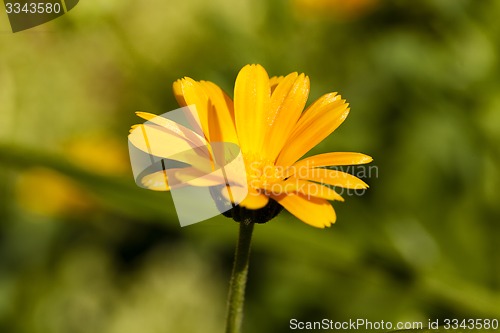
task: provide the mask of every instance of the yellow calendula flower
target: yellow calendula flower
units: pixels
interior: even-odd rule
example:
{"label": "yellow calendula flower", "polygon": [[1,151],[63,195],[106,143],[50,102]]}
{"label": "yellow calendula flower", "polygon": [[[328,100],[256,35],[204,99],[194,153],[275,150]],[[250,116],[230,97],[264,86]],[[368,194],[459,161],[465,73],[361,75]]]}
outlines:
{"label": "yellow calendula flower", "polygon": [[[330,166],[357,165],[371,162],[372,158],[361,153],[345,152],[331,152],[300,159],[342,124],[349,112],[348,104],[336,93],[325,94],[304,110],[310,89],[309,79],[305,74],[292,73],[284,77],[270,77],[261,65],[247,65],[239,73],[235,82],[234,100],[215,84],[207,81],[196,81],[187,77],[174,82],[173,87],[176,98],[181,106],[195,105],[204,138],[183,134],[189,141],[223,142],[238,145],[244,160],[248,193],[236,207],[224,213],[237,221],[256,222],[265,222],[272,218],[283,208],[307,224],[321,228],[329,226],[336,221],[336,214],[329,200],[344,200],[333,188],[364,189],[368,187],[362,180],[341,171],[326,168]],[[151,189],[158,189],[157,180],[166,178],[158,172],[145,177],[143,184],[150,184]],[[223,190],[219,195],[229,200],[232,196]],[[151,120],[155,115],[138,113],[143,118]],[[169,190],[173,186],[170,178],[169,183],[163,190]],[[175,132],[181,132],[176,126]]]}

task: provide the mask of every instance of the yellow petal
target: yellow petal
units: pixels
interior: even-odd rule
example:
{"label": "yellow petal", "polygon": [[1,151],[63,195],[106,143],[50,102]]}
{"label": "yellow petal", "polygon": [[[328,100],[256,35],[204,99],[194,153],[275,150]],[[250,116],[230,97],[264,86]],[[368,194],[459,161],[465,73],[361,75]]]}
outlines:
{"label": "yellow petal", "polygon": [[145,120],[149,120],[147,121],[154,119],[155,117],[159,117],[156,115],[151,113],[139,111],[135,112],[135,114]]}
{"label": "yellow petal", "polygon": [[[185,163],[202,165],[205,164],[209,165],[210,157],[207,150],[204,146],[194,149],[193,143],[189,140],[181,133],[180,135],[175,129],[162,127],[154,124],[141,124],[133,130],[128,137],[129,141],[132,145],[146,153],[154,156],[177,160]],[[202,159],[201,163],[197,159]]]}
{"label": "yellow petal", "polygon": [[308,198],[301,194],[282,194],[278,196],[272,196],[276,201],[292,214],[304,222],[312,226],[319,228],[329,227],[333,223],[336,221],[336,215],[334,210],[330,203],[326,199],[312,197]]}
{"label": "yellow petal", "polygon": [[242,202],[247,197],[248,193],[248,191],[246,187],[238,186],[224,186],[226,187],[222,188],[221,193],[224,198],[230,202],[238,204]]}
{"label": "yellow petal", "polygon": [[[202,85],[191,78],[187,77],[176,81],[173,85],[174,94],[180,106],[184,106],[195,105],[198,115],[199,121],[201,125],[201,129],[207,139],[210,139],[209,126],[209,99]],[[194,127],[196,132],[198,130]]]}
{"label": "yellow petal", "polygon": [[311,149],[333,132],[346,118],[349,112],[344,100],[339,101],[335,101],[321,105],[322,103],[315,107],[316,103],[306,110],[292,132],[288,139],[288,143],[281,152],[277,160],[277,165],[286,166],[290,166]]}
{"label": "yellow petal", "polygon": [[137,128],[141,125],[139,124],[136,124],[132,125],[129,131],[129,133],[131,133]]}
{"label": "yellow petal", "polygon": [[[159,130],[163,130],[168,133],[175,135],[188,141],[194,146],[192,147],[207,146],[207,141],[201,135],[186,127],[172,120],[162,116],[158,116],[154,114],[143,112],[136,112],[136,115],[152,123],[147,125],[154,124],[160,126],[158,127],[154,126]],[[187,110],[186,114],[187,116],[192,112]],[[141,125],[134,125],[133,128],[134,128]],[[158,144],[168,144],[164,142]]]}
{"label": "yellow petal", "polygon": [[174,173],[167,169],[167,176],[175,175],[175,178],[184,183],[188,184],[192,186],[207,187],[221,185],[225,184],[226,180],[223,174],[220,169],[207,174],[206,170],[200,170],[195,167],[188,167],[176,169]]}
{"label": "yellow petal", "polygon": [[265,114],[268,109],[270,101],[270,90],[268,74],[262,66],[258,65],[247,65],[240,71],[236,80],[234,92],[235,122],[240,146],[244,154],[251,154],[261,156],[264,143]]}
{"label": "yellow petal", "polygon": [[166,174],[164,170],[160,171],[158,171],[147,175],[142,178],[141,181],[142,185],[146,187],[148,189],[156,191],[169,191],[170,189]]}
{"label": "yellow petal", "polygon": [[279,82],[271,97],[271,101],[269,111],[266,117],[266,121],[268,126],[266,136],[266,144],[263,148],[265,149],[265,157],[267,160],[274,161],[285,144],[300,117],[308,98],[309,90],[309,78],[303,74],[291,73]]}
{"label": "yellow petal", "polygon": [[256,210],[262,208],[266,206],[269,200],[269,198],[265,195],[250,187],[248,189],[248,193],[246,197],[239,205],[248,209]]}
{"label": "yellow petal", "polygon": [[324,110],[325,107],[330,107],[342,104],[341,96],[336,93],[338,92],[332,92],[334,93],[329,93],[322,96],[309,106],[306,111],[302,114],[296,127],[307,128],[315,117]]}
{"label": "yellow petal", "polygon": [[333,186],[338,186],[343,188],[354,189],[365,189],[369,187],[365,182],[358,178],[350,174],[340,171],[336,170],[332,170],[320,168],[315,168],[311,169],[296,169],[296,173],[292,176],[301,179],[308,180],[316,182]]}
{"label": "yellow petal", "polygon": [[364,154],[351,152],[333,152],[331,153],[327,153],[311,156],[297,162],[291,167],[292,169],[309,168],[329,166],[333,166],[354,165],[370,163],[373,159],[369,156]]}
{"label": "yellow petal", "polygon": [[141,180],[142,185],[151,190],[160,191],[170,191],[187,185],[203,187],[214,186],[224,184],[225,180],[221,173],[220,174],[216,173],[207,174],[204,172],[193,167],[187,167],[183,168],[173,168],[154,172],[143,177]]}
{"label": "yellow petal", "polygon": [[278,84],[284,79],[284,76],[274,76],[269,79],[270,83],[271,93],[273,93]]}
{"label": "yellow petal", "polygon": [[315,197],[330,200],[344,201],[344,199],[334,190],[326,186],[320,185],[322,184],[314,183],[309,181],[291,177],[284,182],[284,189],[286,194],[293,192],[297,192],[302,194],[307,198],[311,197]]}
{"label": "yellow petal", "polygon": [[234,119],[234,107],[233,102],[227,94],[222,89],[212,82],[206,81],[200,81],[208,96],[210,101],[210,107],[208,120],[209,122],[209,130],[211,134],[211,142],[227,142],[238,143]]}

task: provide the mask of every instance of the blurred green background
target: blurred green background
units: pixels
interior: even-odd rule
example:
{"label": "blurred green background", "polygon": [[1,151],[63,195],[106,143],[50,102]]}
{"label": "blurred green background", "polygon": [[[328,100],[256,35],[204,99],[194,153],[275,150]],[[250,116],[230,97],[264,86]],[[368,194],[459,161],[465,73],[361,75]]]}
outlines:
{"label": "blurred green background", "polygon": [[4,11],[0,18],[0,333],[223,332],[226,296],[238,224],[222,217],[180,229],[169,194],[148,192],[135,186],[129,165],[126,139],[130,125],[141,122],[133,113],[138,110],[160,114],[177,107],[171,91],[171,82],[183,76],[214,81],[231,94],[237,71],[247,63],[261,63],[272,76],[304,71],[311,79],[310,102],[327,92],[338,91],[351,104],[351,113],[346,122],[311,153],[334,151],[359,151],[373,156],[377,172],[364,180],[372,186],[364,196],[348,196],[345,203],[333,203],[339,217],[336,225],[323,231],[309,227],[286,213],[255,230],[244,326],[246,332],[287,332],[290,318],[309,321],[329,318],[338,321],[361,318],[377,321],[423,321],[448,318],[500,318],[500,209],[499,205],[500,115],[500,23],[500,0],[394,0],[319,0],[109,1],[85,0],[65,16],[37,28],[12,34]]}

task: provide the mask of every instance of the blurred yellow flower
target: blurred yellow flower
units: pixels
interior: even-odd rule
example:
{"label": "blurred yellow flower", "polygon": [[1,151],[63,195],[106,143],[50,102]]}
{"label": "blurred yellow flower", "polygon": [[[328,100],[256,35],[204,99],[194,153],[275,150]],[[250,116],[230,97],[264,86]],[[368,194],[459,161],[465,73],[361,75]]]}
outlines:
{"label": "blurred yellow flower", "polygon": [[63,216],[68,214],[73,215],[86,211],[93,205],[93,203],[83,189],[75,182],[70,178],[56,171],[47,168],[37,167],[22,172],[16,182],[16,195],[19,206],[23,209],[32,213],[47,217],[54,217]]}
{"label": "blurred yellow flower", "polygon": [[[27,211],[43,216],[52,217],[71,215],[77,215],[96,208],[97,204],[85,189],[76,181],[60,172],[47,168],[38,167],[25,170],[20,175],[16,184],[17,200],[20,207]],[[89,134],[68,141],[64,146],[64,151],[67,159],[81,168],[93,173],[109,176],[120,176],[128,172],[130,168],[126,149],[124,145],[112,135],[104,134],[89,133]]]}
{"label": "blurred yellow flower", "polygon": [[109,176],[120,176],[126,174],[130,171],[130,166],[126,147],[121,140],[118,140],[117,137],[106,133],[89,133],[85,135],[74,139],[65,144],[65,152],[71,162],[86,170],[91,172]]}
{"label": "blurred yellow flower", "polygon": [[[334,131],[346,118],[349,112],[348,105],[336,92],[323,95],[303,112],[309,93],[309,78],[303,74],[292,73],[284,77],[270,77],[261,65],[247,65],[238,74],[234,90],[234,101],[214,83],[206,81],[197,81],[186,77],[175,82],[173,87],[176,98],[181,106],[195,105],[206,141],[211,143],[218,142],[234,143],[240,147],[244,160],[248,193],[235,209],[243,210],[231,216],[240,221],[238,214],[257,216],[254,212],[269,212],[269,208],[277,203],[301,220],[313,226],[322,228],[335,222],[336,214],[329,200],[344,200],[332,187],[336,186],[351,189],[364,189],[368,187],[363,181],[347,173],[324,167],[370,163],[372,158],[361,153],[337,152],[318,155],[299,160],[304,155]],[[169,190],[173,184],[161,187],[157,184],[166,184],[165,173],[157,172],[144,177],[143,184],[157,190]],[[140,112],[139,116],[159,124],[160,120],[153,115]],[[131,142],[140,148],[139,137],[130,136]],[[265,222],[274,216],[256,218],[251,222]],[[231,195],[227,190],[221,193],[226,199],[231,200]],[[212,186],[206,183],[193,186]],[[188,137],[196,137],[191,133]],[[183,138],[187,137],[184,130]]]}

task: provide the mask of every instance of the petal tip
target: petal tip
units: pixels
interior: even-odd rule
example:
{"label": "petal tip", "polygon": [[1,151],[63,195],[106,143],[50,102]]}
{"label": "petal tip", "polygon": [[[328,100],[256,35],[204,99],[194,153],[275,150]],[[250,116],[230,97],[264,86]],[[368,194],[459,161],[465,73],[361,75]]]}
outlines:
{"label": "petal tip", "polygon": [[366,155],[360,160],[360,164],[364,164],[371,163],[373,160],[374,159],[370,156]]}

